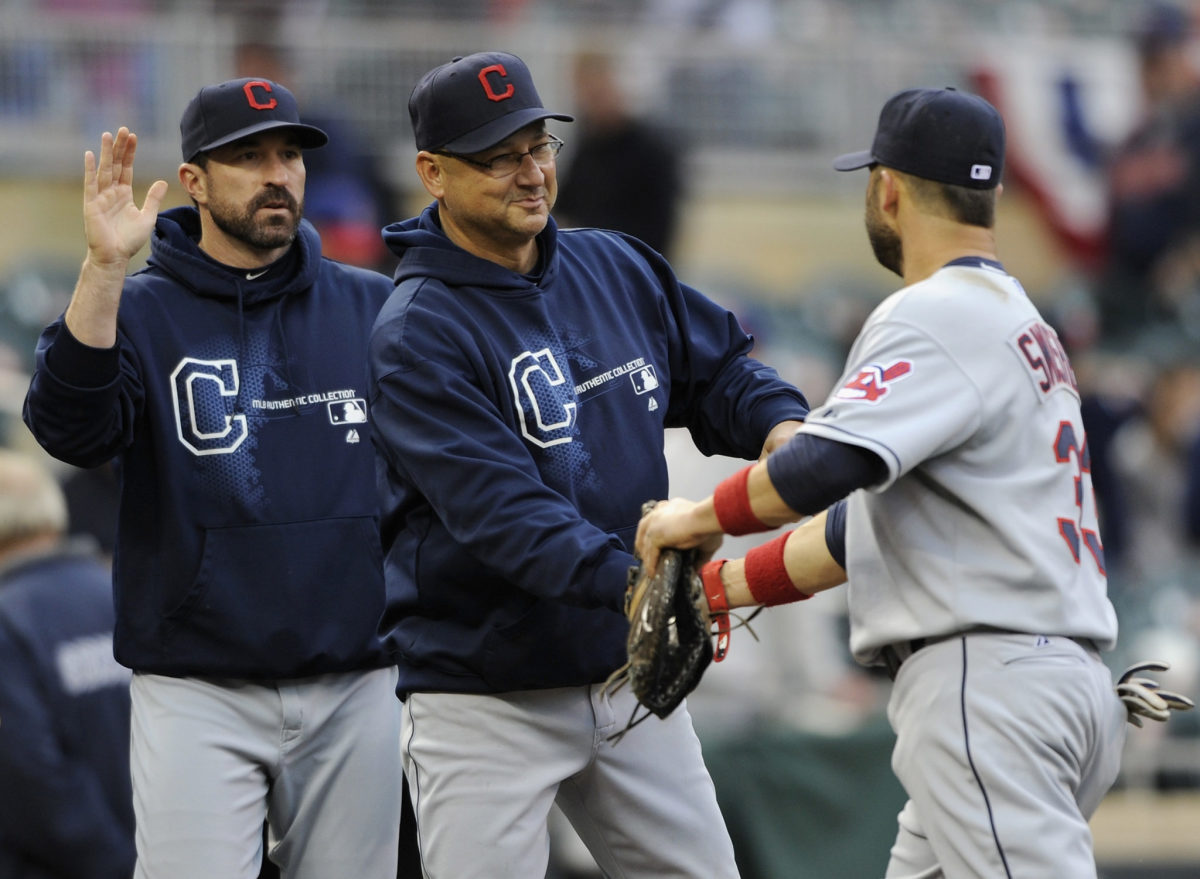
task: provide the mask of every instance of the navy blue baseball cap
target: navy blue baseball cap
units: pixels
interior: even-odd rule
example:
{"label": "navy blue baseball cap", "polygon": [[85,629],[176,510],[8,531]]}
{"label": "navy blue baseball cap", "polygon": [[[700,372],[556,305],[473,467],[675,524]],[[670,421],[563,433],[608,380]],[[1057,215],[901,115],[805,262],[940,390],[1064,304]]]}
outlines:
{"label": "navy blue baseball cap", "polygon": [[321,147],[329,141],[326,133],[319,128],[301,123],[295,96],[282,85],[265,79],[248,77],[203,87],[186,107],[180,122],[183,161],[190,161],[199,154],[253,134],[277,128],[288,128],[295,130],[302,148]]}
{"label": "navy blue baseball cap", "polygon": [[412,91],[408,105],[416,145],[419,150],[441,150],[464,154],[477,153],[495,145],[522,128],[541,119],[551,118],[569,122],[574,120],[572,116],[544,108],[526,64],[515,55],[499,52],[485,52],[457,58],[426,73]]}
{"label": "navy blue baseball cap", "polygon": [[992,189],[1000,182],[1005,152],[1005,127],[999,112],[982,97],[948,88],[910,88],[894,95],[883,105],[871,149],[838,156],[832,164],[837,171],[850,171],[876,163],[925,179],[976,189]]}

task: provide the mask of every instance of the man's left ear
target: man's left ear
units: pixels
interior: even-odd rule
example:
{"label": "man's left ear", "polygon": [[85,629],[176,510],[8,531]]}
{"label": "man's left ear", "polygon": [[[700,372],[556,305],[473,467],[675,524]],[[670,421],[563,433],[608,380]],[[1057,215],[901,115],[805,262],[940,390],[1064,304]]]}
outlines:
{"label": "man's left ear", "polygon": [[890,214],[895,214],[897,207],[901,185],[899,179],[889,169],[879,168],[879,182],[876,193],[876,198],[880,200],[878,206],[881,211]]}

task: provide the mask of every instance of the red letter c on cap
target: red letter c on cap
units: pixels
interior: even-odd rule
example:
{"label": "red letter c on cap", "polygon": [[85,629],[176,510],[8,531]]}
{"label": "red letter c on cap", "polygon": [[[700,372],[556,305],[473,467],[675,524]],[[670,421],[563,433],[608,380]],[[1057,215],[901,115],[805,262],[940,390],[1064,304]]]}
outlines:
{"label": "red letter c on cap", "polygon": [[515,92],[515,86],[509,82],[505,91],[501,93],[495,92],[487,76],[492,73],[498,74],[502,78],[507,76],[506,70],[502,64],[494,64],[480,70],[478,77],[489,99],[493,101],[501,101],[512,97]]}
{"label": "red letter c on cap", "polygon": [[267,101],[262,101],[255,95],[254,90],[256,87],[262,89],[270,95],[272,88],[268,82],[262,81],[251,81],[244,84],[243,89],[249,105],[256,110],[268,110],[277,107],[277,100],[272,96]]}

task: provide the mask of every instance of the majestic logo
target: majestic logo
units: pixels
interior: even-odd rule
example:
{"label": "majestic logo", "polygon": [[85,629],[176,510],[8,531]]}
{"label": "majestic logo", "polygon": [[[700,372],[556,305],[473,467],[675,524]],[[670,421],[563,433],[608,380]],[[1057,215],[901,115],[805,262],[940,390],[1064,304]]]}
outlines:
{"label": "majestic logo", "polygon": [[[250,107],[257,110],[267,110],[274,109],[277,105],[277,100],[270,94],[273,90],[270,83],[260,80],[255,80],[244,83],[243,90]],[[261,100],[255,92],[255,89],[260,89],[267,94],[267,98]]]}
{"label": "majestic logo", "polygon": [[[483,68],[478,72],[478,77],[488,98],[497,102],[511,98],[515,93],[515,88],[512,82],[505,82],[508,73],[502,64],[494,64]],[[496,91],[488,76],[494,73],[498,80],[506,86],[505,91]]]}
{"label": "majestic logo", "polygon": [[889,393],[891,389],[890,385],[910,375],[912,371],[912,363],[908,360],[899,360],[886,367],[875,364],[870,364],[860,370],[858,374],[836,392],[837,399],[875,404]]}
{"label": "majestic logo", "polygon": [[247,417],[243,414],[229,415],[227,403],[238,395],[239,380],[236,361],[231,359],[208,361],[187,357],[180,362],[171,374],[171,387],[178,439],[195,455],[230,454],[238,448],[248,435]]}

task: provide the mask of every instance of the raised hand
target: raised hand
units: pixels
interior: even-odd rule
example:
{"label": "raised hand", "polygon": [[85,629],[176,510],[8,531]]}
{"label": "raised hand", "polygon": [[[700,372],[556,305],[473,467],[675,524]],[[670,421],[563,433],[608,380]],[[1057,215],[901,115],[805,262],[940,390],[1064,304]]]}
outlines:
{"label": "raised hand", "polygon": [[133,162],[138,138],[123,126],[115,137],[107,131],[102,135],[99,161],[91,150],[85,153],[84,201],[83,210],[88,252],[65,317],[67,327],[80,342],[93,347],[106,348],[116,343],[118,310],[127,266],[132,257],[146,244],[154,227],[158,211],[167,190],[167,182],[159,180],[152,184],[140,209],[134,204],[132,188]]}
{"label": "raised hand", "polygon": [[167,182],[156,180],[148,190],[142,208],[138,208],[133,199],[133,166],[138,136],[122,126],[115,137],[109,131],[102,134],[99,161],[91,150],[85,152],[84,203],[84,222],[89,261],[98,266],[120,265],[122,271],[131,258],[146,244],[153,229],[158,211],[167,190]]}

